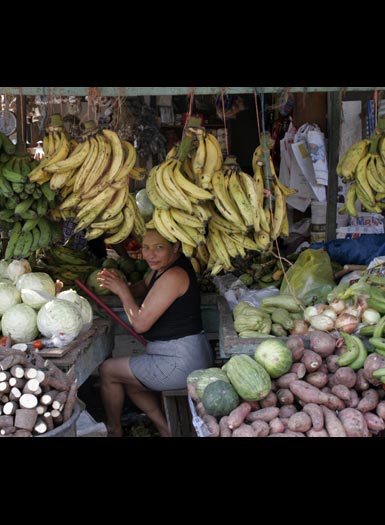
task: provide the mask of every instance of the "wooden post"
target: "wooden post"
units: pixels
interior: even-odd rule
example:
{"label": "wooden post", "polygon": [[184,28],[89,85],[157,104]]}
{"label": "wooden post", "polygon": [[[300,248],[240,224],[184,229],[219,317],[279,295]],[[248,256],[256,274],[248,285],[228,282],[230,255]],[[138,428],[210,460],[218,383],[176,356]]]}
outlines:
{"label": "wooden post", "polygon": [[337,206],[338,184],[338,176],[336,172],[336,168],[338,163],[340,126],[340,118],[339,95],[338,93],[328,93],[328,166],[329,174],[328,178],[327,195],[326,229],[326,240],[336,239],[336,216]]}

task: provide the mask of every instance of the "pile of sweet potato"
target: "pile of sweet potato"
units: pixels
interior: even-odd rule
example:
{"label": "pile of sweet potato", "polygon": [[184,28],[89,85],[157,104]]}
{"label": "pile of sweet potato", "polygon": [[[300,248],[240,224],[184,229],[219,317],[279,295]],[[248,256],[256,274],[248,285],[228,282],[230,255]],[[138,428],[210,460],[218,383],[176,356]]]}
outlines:
{"label": "pile of sweet potato", "polygon": [[197,395],[193,384],[188,385],[189,396],[195,401],[197,412],[207,425],[212,437],[368,437],[385,430],[385,393],[380,380],[373,377],[374,370],[385,366],[385,358],[375,353],[369,354],[362,368],[356,371],[349,367],[340,367],[337,363],[338,356],[345,351],[342,339],[329,333],[313,331],[306,338],[296,335],[288,337],[287,344],[293,355],[293,363],[289,372],[272,381],[272,389],[266,397],[258,402],[244,401],[227,416],[222,417],[219,421],[214,417],[207,414],[200,399]]}

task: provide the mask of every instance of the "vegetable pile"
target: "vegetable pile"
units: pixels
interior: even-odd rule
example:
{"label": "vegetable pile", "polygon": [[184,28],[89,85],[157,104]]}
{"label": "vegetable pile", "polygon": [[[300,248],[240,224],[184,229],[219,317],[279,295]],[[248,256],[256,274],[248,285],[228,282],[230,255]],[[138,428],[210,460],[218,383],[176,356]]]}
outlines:
{"label": "vegetable pile", "polygon": [[[224,372],[234,392],[222,383],[215,389],[211,385],[224,380],[223,375],[213,373],[213,369],[195,371],[187,377],[188,396],[196,403],[196,410],[207,426],[213,437],[369,437],[385,430],[385,392],[382,387],[385,380],[385,356],[377,352],[377,347],[366,348],[359,337],[344,333],[340,336],[315,330],[306,337],[291,335],[285,342],[275,339],[267,339],[257,346],[253,357],[243,354],[233,355],[220,371]],[[378,324],[380,330],[385,324],[385,315]],[[238,405],[234,407],[236,400],[235,392],[239,397]]]}

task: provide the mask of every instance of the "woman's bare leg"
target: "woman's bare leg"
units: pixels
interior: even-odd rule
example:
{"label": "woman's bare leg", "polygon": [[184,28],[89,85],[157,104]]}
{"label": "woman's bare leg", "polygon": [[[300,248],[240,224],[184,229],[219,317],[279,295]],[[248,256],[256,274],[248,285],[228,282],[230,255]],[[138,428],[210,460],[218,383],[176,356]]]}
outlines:
{"label": "woman's bare leg", "polygon": [[125,391],[138,408],[144,412],[154,424],[162,437],[169,437],[170,435],[167,424],[161,409],[157,394],[146,389],[134,376],[129,365],[129,361],[127,357],[107,359],[100,367],[101,391],[102,400],[106,414],[108,434],[112,437],[122,437],[123,431],[121,424],[121,413],[124,405]]}

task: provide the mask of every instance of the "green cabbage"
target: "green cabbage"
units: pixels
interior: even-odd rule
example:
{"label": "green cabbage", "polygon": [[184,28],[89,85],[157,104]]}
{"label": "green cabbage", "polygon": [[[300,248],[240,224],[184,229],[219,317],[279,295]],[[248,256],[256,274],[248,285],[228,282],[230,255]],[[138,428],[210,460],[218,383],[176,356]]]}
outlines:
{"label": "green cabbage", "polygon": [[78,306],[81,312],[83,322],[83,326],[82,331],[86,331],[91,327],[93,318],[93,313],[92,308],[90,304],[87,299],[79,295],[75,290],[70,289],[61,292],[56,295],[56,299],[61,299],[69,301],[73,303]]}
{"label": "green cabbage", "polygon": [[37,319],[37,315],[34,309],[25,304],[16,304],[7,310],[2,317],[1,322],[1,327],[3,335],[11,337],[14,342],[19,343],[23,342],[26,343],[32,341],[38,336]]}
{"label": "green cabbage", "polygon": [[83,323],[80,308],[73,303],[67,300],[61,299],[53,299],[53,300],[46,302],[40,309],[37,315],[37,325],[40,332],[45,336],[49,338],[62,334],[68,336],[67,343],[74,339],[82,331]]}
{"label": "green cabbage", "polygon": [[55,284],[52,278],[47,273],[41,272],[35,272],[33,273],[26,273],[22,275],[17,279],[16,284],[17,289],[21,291],[21,295],[22,301],[37,310],[55,296]]}
{"label": "green cabbage", "polygon": [[17,304],[21,302],[21,296],[19,291],[13,284],[9,282],[9,284],[0,281],[0,316],[4,314],[8,309]]}
{"label": "green cabbage", "polygon": [[30,273],[32,271],[29,263],[28,260],[24,259],[19,259],[21,260],[14,260],[8,265],[7,272],[7,277],[15,284],[20,276],[26,273]]}

